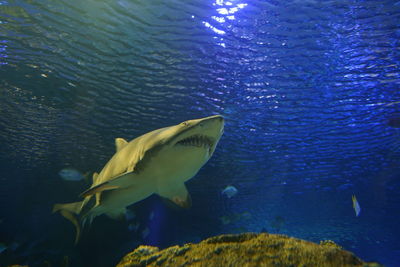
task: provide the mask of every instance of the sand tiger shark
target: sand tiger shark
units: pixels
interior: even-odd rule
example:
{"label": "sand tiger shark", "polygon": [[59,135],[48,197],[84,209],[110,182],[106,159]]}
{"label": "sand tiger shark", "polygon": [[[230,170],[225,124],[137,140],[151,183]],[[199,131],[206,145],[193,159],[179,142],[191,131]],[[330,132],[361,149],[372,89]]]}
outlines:
{"label": "sand tiger shark", "polygon": [[82,193],[83,200],[78,202],[63,204],[55,204],[52,212],[59,212],[74,224],[76,229],[75,244],[80,238],[81,228],[87,222],[91,223],[95,217],[104,214],[115,219],[125,216],[126,207],[146,198],[152,194],[156,194],[171,201],[179,206],[187,208],[191,206],[191,199],[184,183],[193,177],[210,158],[213,154],[223,132],[224,126],[224,120],[222,116],[216,115],[204,118],[185,121],[177,125],[155,130],[138,137],[129,142],[121,138],[115,138],[116,152],[99,173],[94,173],[91,187]]}

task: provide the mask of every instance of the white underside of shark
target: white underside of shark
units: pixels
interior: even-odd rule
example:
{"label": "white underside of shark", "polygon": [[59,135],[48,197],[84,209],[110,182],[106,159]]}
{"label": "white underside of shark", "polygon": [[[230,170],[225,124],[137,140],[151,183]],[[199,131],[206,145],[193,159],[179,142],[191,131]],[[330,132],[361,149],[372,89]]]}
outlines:
{"label": "white underside of shark", "polygon": [[224,120],[222,116],[216,115],[204,118],[186,121],[176,125],[152,131],[128,142],[121,138],[115,140],[117,151],[104,167],[99,174],[93,173],[93,182],[90,188],[80,195],[84,197],[83,201],[71,203],[54,205],[53,212],[58,211],[75,225],[77,231],[75,243],[79,240],[81,225],[88,221],[91,222],[97,216],[105,214],[113,218],[124,217],[127,206],[142,200],[155,193],[169,200],[182,207],[190,207],[191,203],[190,196],[184,183],[195,175],[204,164],[210,159],[223,132],[224,126]]}

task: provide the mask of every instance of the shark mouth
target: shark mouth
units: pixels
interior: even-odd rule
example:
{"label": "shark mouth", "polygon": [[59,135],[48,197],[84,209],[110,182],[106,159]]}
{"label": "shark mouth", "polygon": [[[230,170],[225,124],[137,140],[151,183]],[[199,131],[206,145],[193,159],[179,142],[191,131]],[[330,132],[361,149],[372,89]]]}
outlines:
{"label": "shark mouth", "polygon": [[203,147],[211,151],[212,148],[214,144],[214,140],[211,138],[207,136],[203,135],[194,135],[187,138],[181,140],[176,143],[176,145],[191,146],[199,147]]}

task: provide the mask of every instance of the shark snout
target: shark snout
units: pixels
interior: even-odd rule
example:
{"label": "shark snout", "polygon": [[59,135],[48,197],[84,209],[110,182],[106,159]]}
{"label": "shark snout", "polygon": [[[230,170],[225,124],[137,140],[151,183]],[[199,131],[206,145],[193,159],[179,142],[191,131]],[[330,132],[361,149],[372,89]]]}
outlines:
{"label": "shark snout", "polygon": [[208,117],[207,117],[201,120],[200,124],[202,127],[206,126],[213,127],[217,127],[223,129],[224,123],[224,118],[220,115],[216,115]]}
{"label": "shark snout", "polygon": [[205,147],[215,147],[223,133],[224,123],[224,118],[220,115],[215,115],[208,117],[186,121],[176,126],[177,131],[177,135],[173,138],[173,145],[180,144],[188,145],[189,144],[197,144],[197,143],[205,145]]}
{"label": "shark snout", "polygon": [[207,120],[214,120],[218,121],[222,123],[224,122],[224,120],[223,116],[219,115],[215,115],[205,118]]}

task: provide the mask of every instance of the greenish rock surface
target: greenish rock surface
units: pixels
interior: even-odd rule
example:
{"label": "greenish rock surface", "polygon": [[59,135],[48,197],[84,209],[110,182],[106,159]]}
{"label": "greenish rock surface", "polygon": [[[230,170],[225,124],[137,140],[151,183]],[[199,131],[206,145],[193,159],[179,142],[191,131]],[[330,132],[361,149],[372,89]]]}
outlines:
{"label": "greenish rock surface", "polygon": [[160,251],[158,248],[149,246],[140,246],[132,252],[126,255],[116,267],[149,266],[204,266],[208,267],[219,266],[256,266],[295,267],[300,266],[309,267],[313,266],[318,267],[322,266],[326,267],[349,266],[377,267],[382,265],[375,263],[368,263],[363,261],[350,252],[343,249],[332,241],[322,241],[318,244],[282,235],[263,233],[258,234],[254,233],[245,233],[233,235],[221,235],[207,239],[197,244],[186,244],[182,246],[174,246]]}

